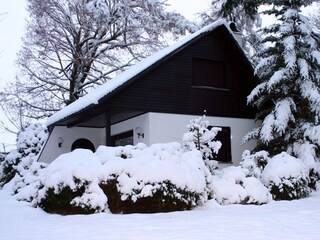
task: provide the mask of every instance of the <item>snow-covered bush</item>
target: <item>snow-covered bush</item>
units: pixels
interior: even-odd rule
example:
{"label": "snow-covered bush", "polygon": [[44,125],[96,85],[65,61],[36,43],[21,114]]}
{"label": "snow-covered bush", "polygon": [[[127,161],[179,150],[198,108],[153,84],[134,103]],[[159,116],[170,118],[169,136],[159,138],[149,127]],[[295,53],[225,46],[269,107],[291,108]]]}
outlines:
{"label": "snow-covered bush", "polygon": [[[40,184],[38,177],[42,169],[44,169],[47,165],[46,163],[35,161],[35,159],[30,158],[32,159],[29,159],[31,163],[27,165],[19,164],[17,170],[19,174],[16,174],[14,178],[4,187],[8,187],[14,193],[17,200],[22,201],[26,201],[31,202],[36,194]],[[25,158],[24,158],[22,162],[22,163],[26,163],[27,162]]]}
{"label": "snow-covered bush", "polygon": [[248,175],[248,170],[241,167],[230,166],[222,169],[218,175],[214,176],[212,183],[213,187],[214,194],[214,198],[218,203],[222,205],[235,204],[259,204],[257,205],[268,203],[271,199],[271,195],[268,189],[262,184],[260,180],[254,177]]}
{"label": "snow-covered bush", "polygon": [[0,165],[1,163],[5,158],[6,155],[4,153],[0,153]]}
{"label": "snow-covered bush", "polygon": [[[314,128],[309,128],[306,132],[306,138],[309,139],[313,138],[314,144],[311,143],[307,141],[300,143],[295,143],[293,148],[291,152],[295,156],[302,160],[309,172],[309,187],[314,190],[316,190],[317,183],[320,179],[320,159],[316,157],[320,155],[320,154],[316,152],[319,151],[320,147],[319,142],[320,144],[320,128],[316,128],[316,132]],[[312,134],[308,134],[309,131]]]}
{"label": "snow-covered bush", "polygon": [[88,213],[104,211],[107,209],[107,198],[99,187],[99,182],[103,175],[102,165],[99,158],[95,157],[93,153],[89,150],[81,149],[77,149],[72,152],[64,154],[60,156],[44,169],[40,173],[38,178],[39,184],[35,192],[36,194],[32,202],[36,206],[38,206],[48,212],[54,212],[62,214]]}
{"label": "snow-covered bush", "polygon": [[15,166],[17,166],[20,161],[21,157],[21,154],[16,150],[12,150],[5,158],[0,164],[0,187],[2,187],[6,184],[12,179],[13,179],[17,172]]}
{"label": "snow-covered bush", "polygon": [[48,135],[46,127],[43,124],[37,123],[33,124],[31,124],[20,131],[17,136],[17,144],[16,142],[17,149],[22,155],[22,157],[28,156],[32,157],[37,155],[40,152],[43,145],[47,139]]}
{"label": "snow-covered bush", "polygon": [[[252,154],[248,151],[244,151],[242,158],[241,167],[248,171],[248,176],[253,176],[260,180],[269,190],[274,200],[289,200],[302,198],[308,196],[311,191],[315,186],[317,179],[316,174],[318,172],[313,170],[316,169],[316,162],[312,160],[309,164],[306,164],[307,160],[294,157],[287,153],[283,152],[272,157],[269,157],[269,153],[265,151],[260,151]],[[304,153],[301,155],[308,155],[308,149],[304,148]]]}
{"label": "snow-covered bush", "polygon": [[[38,202],[37,206],[41,207],[44,210],[51,213],[57,213],[65,215],[74,214],[87,214],[104,211],[107,209],[107,198],[103,193],[99,194],[91,190],[93,184],[89,182],[84,181],[75,178],[74,181],[77,185],[74,189],[69,186],[65,186],[61,184],[56,186],[56,190],[55,187],[47,188],[45,192],[45,196]],[[102,199],[101,206],[99,200]],[[96,186],[97,189],[102,190]],[[44,186],[39,185],[43,188]]]}
{"label": "snow-covered bush", "polygon": [[168,144],[157,144],[147,147],[142,143],[136,146],[112,147],[100,146],[94,154],[88,150],[78,149],[73,152],[61,155],[46,168],[40,171],[39,178],[40,183],[33,204],[41,207],[49,212],[72,213],[86,213],[106,211],[119,212],[151,212],[181,210],[190,209],[205,202],[210,196],[212,192],[211,185],[211,175],[204,163],[200,152],[196,150],[185,152],[179,143],[172,143]]}
{"label": "snow-covered bush", "polygon": [[216,140],[215,138],[219,131],[221,131],[221,128],[209,126],[209,121],[205,120],[206,116],[204,114],[203,116],[195,119],[190,120],[190,123],[186,126],[189,131],[183,135],[182,142],[184,147],[187,151],[197,149],[202,153],[202,157],[206,165],[213,174],[218,167],[217,161],[214,161],[222,145],[220,141]]}
{"label": "snow-covered bush", "polygon": [[174,211],[189,210],[197,206],[200,199],[200,195],[187,189],[188,188],[182,189],[178,187],[170,181],[165,181],[154,183],[141,181],[136,184],[144,186],[133,189],[132,194],[128,195],[119,191],[119,179],[122,176],[114,176],[114,178],[102,183],[101,187],[108,197],[108,202],[109,208],[112,213],[145,213],[168,212]]}
{"label": "snow-covered bush", "polygon": [[299,199],[308,196],[310,192],[309,181],[310,183],[309,173],[308,169],[303,161],[297,158],[291,156],[284,152],[269,159],[267,164],[264,169],[261,176],[263,183],[268,186],[272,195],[274,200],[286,200]]}
{"label": "snow-covered bush", "polygon": [[245,150],[242,155],[242,160],[240,164],[242,168],[247,170],[248,174],[248,176],[252,176],[258,178],[260,178],[263,170],[267,164],[269,159],[269,153],[265,151],[261,151],[257,152],[251,154],[249,150]]}
{"label": "snow-covered bush", "polygon": [[11,151],[5,158],[5,159],[0,165],[0,185],[1,187],[6,184],[10,181],[16,176],[15,182],[24,181],[23,175],[27,174],[26,172],[36,160],[36,156],[40,153],[42,147],[46,140],[48,135],[47,130],[42,124],[36,123],[38,124],[32,124],[28,126],[22,130],[17,134],[17,138],[16,149]]}

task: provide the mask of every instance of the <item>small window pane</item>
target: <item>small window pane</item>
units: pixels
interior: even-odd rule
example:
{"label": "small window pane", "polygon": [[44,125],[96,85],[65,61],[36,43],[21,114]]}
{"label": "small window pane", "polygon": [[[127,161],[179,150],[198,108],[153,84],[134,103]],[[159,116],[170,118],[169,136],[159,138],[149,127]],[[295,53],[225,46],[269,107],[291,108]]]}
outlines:
{"label": "small window pane", "polygon": [[112,136],[111,139],[112,146],[120,146],[133,145],[134,141],[133,136],[133,130],[130,131],[116,135]]}

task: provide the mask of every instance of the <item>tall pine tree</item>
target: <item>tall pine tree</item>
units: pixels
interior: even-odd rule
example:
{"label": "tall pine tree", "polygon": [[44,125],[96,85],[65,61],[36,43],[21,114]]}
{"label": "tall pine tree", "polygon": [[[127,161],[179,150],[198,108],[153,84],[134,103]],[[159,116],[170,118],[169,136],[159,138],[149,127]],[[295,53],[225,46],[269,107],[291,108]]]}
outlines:
{"label": "tall pine tree", "polygon": [[312,3],[312,1],[294,0],[279,1],[264,1],[265,4],[270,4],[270,8],[264,13],[275,15],[277,22],[263,29],[264,39],[262,43],[266,44],[267,48],[258,55],[261,59],[255,70],[255,74],[260,78],[261,82],[251,93],[248,97],[248,103],[259,108],[259,118],[262,119],[262,125],[248,134],[246,139],[257,139],[259,143],[258,148],[266,150],[272,155],[285,151],[304,160],[313,162],[314,159],[320,157],[320,125],[319,127],[320,116],[320,36],[314,32],[307,18],[301,14],[301,7]]}

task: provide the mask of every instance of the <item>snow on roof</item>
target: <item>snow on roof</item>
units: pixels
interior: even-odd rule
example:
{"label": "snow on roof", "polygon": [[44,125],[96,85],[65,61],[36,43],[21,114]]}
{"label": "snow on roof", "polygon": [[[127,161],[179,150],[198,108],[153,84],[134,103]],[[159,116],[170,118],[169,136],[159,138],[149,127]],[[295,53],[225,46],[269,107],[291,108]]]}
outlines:
{"label": "snow on roof", "polygon": [[111,80],[100,86],[91,92],[69,105],[65,107],[50,117],[47,122],[47,127],[74,114],[83,110],[91,105],[99,103],[99,100],[106,96],[125,83],[163,58],[197,37],[205,32],[209,32],[220,26],[224,25],[232,34],[232,30],[229,28],[229,24],[224,20],[218,20],[213,23],[186,37],[180,41],[144,59],[140,62],[131,67]]}

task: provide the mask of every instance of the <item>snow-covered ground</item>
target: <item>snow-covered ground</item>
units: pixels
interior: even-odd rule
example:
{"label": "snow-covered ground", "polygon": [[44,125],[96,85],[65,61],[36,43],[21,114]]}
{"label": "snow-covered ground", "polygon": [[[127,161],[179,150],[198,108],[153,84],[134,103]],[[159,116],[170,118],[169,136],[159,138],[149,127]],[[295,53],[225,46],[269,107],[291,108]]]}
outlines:
{"label": "snow-covered ground", "polygon": [[263,206],[247,205],[233,205],[223,206],[216,204],[212,199],[203,206],[190,211],[153,214],[141,214],[115,215],[107,213],[102,213],[90,215],[83,215],[63,216],[49,214],[40,209],[35,209],[26,202],[19,202],[5,190],[0,190],[0,240],[7,240],[11,239],[16,240],[76,240],[107,240],[128,240],[132,239],[143,240],[155,240],[160,239],[181,240],[214,239],[239,240],[244,239],[249,240],[274,239],[289,240],[302,239],[306,240],[319,239],[320,233],[319,223],[320,219],[320,191],[312,193],[310,197],[301,200],[272,202]]}

